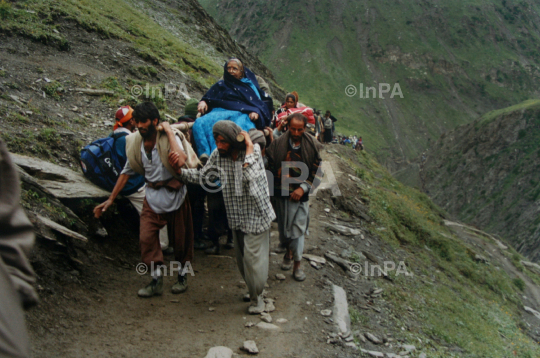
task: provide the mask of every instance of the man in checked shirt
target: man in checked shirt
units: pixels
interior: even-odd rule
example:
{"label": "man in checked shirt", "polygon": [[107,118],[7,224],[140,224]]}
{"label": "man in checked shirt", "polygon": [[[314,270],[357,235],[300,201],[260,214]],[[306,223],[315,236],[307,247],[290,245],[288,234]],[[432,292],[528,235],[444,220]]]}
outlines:
{"label": "man in checked shirt", "polygon": [[[233,234],[234,245],[238,267],[248,287],[251,302],[247,312],[251,314],[258,314],[263,312],[265,305],[262,295],[268,275],[269,257],[270,225],[276,216],[270,202],[268,184],[259,144],[254,144],[248,133],[244,131],[232,121],[223,120],[216,123],[213,127],[213,135],[215,139],[217,148],[213,151],[206,164],[201,170],[180,168],[181,161],[177,153],[171,152],[169,156],[169,163],[185,182],[198,183],[204,186],[204,183],[220,181],[224,199],[228,222]],[[245,150],[236,139],[238,134],[242,134],[245,139]]]}

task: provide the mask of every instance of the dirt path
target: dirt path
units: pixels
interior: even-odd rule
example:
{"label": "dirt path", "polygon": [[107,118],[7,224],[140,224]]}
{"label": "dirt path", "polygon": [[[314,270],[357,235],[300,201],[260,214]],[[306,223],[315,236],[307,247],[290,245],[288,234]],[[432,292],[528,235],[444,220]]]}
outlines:
{"label": "dirt path", "polygon": [[[175,277],[165,277],[164,296],[141,300],[135,292],[149,282],[149,276],[139,276],[134,267],[129,269],[116,267],[106,260],[93,268],[89,275],[97,275],[101,280],[98,288],[74,285],[45,299],[40,306],[31,312],[28,317],[32,339],[34,357],[101,357],[105,356],[126,357],[172,356],[177,357],[204,357],[210,347],[227,346],[237,353],[245,340],[255,340],[260,351],[259,357],[325,357],[334,348],[326,343],[322,330],[330,328],[318,311],[330,307],[331,297],[329,290],[321,290],[322,271],[316,271],[304,263],[307,275],[306,281],[299,283],[293,280],[290,272],[285,273],[287,279],[282,282],[275,279],[275,273],[283,273],[279,267],[282,257],[274,254],[270,257],[270,277],[268,281],[267,296],[275,299],[276,311],[271,313],[275,324],[283,329],[279,332],[268,332],[255,327],[244,327],[247,322],[260,323],[260,316],[247,315],[247,303],[242,301],[242,296],[247,290],[237,269],[233,250],[223,251],[222,257],[211,257],[197,251],[193,265],[195,276],[189,278],[189,289],[185,294],[173,295],[170,291]],[[318,229],[314,223],[307,247],[318,244]],[[277,246],[277,227],[273,223],[271,247]],[[286,318],[289,322],[282,324],[275,323],[277,318]],[[133,267],[138,261],[136,257],[131,257]],[[212,313],[210,307],[216,308]]]}

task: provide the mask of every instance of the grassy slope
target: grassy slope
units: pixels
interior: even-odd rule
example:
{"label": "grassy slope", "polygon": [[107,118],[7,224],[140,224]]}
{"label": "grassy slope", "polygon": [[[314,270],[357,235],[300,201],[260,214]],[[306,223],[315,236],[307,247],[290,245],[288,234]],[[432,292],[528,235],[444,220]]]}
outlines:
{"label": "grassy slope", "polygon": [[[525,325],[520,319],[522,308],[519,280],[511,278],[495,261],[490,266],[474,261],[475,248],[465,243],[442,223],[443,212],[425,195],[397,181],[366,152],[350,155],[340,151],[342,157],[368,187],[362,191],[362,200],[369,203],[371,217],[376,221],[367,227],[374,235],[379,236],[397,250],[402,249],[410,254],[406,259],[407,266],[413,268],[415,276],[411,278],[400,275],[394,276],[394,284],[382,280],[382,288],[388,291],[385,298],[395,304],[396,327],[410,326],[408,306],[413,308],[418,325],[405,333],[410,341],[418,342],[417,337],[424,341],[418,345],[423,349],[431,349],[430,357],[462,356],[467,357],[537,357],[540,353],[537,343],[522,332]],[[503,253],[520,271],[519,256],[514,250]],[[449,352],[445,347],[457,346],[464,350],[462,354]],[[360,312],[358,320],[353,318],[354,326],[363,331]],[[538,276],[527,272],[527,274],[537,285],[540,281]]]}
{"label": "grassy slope", "polygon": [[[530,1],[524,1],[515,6],[506,2],[483,0],[454,3],[402,2],[398,5],[393,1],[340,2],[321,1],[314,4],[306,1],[288,1],[272,2],[244,1],[228,8],[225,1],[202,0],[201,4],[243,43],[259,52],[261,58],[271,68],[285,88],[299,91],[303,100],[313,106],[333,110],[341,120],[337,125],[339,130],[346,133],[357,132],[367,137],[367,145],[381,155],[399,140],[407,157],[414,156],[427,145],[429,139],[435,139],[445,130],[470,121],[485,111],[519,102],[534,95],[538,77],[529,76],[525,63],[538,64],[540,39],[537,25],[539,5]],[[367,57],[378,74],[377,82],[400,83],[404,98],[395,98],[390,105],[396,106],[398,114],[392,124],[382,100],[351,98],[344,95],[346,85],[371,84],[375,79],[362,60],[362,51],[357,38],[359,28],[365,29],[367,39]],[[388,54],[395,48],[399,53],[412,55],[410,63],[388,63]],[[338,61],[327,45],[335,36],[343,45],[342,60]],[[436,68],[442,60],[449,62],[460,71],[441,75]],[[289,37],[280,31],[293,21]],[[280,48],[280,36],[288,39],[288,46]],[[400,137],[396,142],[396,131]],[[453,93],[451,82],[457,95]]]}
{"label": "grassy slope", "polygon": [[[536,243],[540,234],[538,227],[540,223],[537,213],[537,201],[540,196],[540,185],[537,174],[540,167],[540,100],[528,100],[517,105],[487,113],[475,122],[459,128],[443,137],[435,144],[426,168],[427,185],[435,200],[462,220],[478,225],[491,232],[499,234],[528,254],[532,259],[537,259],[539,255]],[[521,246],[524,241],[526,246]]]}
{"label": "grassy slope", "polygon": [[[19,1],[16,7],[3,0],[0,4],[0,31],[9,33],[13,33],[46,43],[55,45],[62,50],[69,48],[69,40],[54,31],[59,18],[76,22],[83,28],[97,33],[106,38],[114,38],[127,41],[132,44],[141,58],[161,63],[179,71],[185,72],[193,79],[205,86],[211,86],[221,71],[220,67],[202,52],[173,34],[165,30],[147,15],[137,9],[134,2],[128,0],[122,1],[100,0],[71,0],[57,1],[31,0]],[[211,73],[214,77],[206,76]]]}

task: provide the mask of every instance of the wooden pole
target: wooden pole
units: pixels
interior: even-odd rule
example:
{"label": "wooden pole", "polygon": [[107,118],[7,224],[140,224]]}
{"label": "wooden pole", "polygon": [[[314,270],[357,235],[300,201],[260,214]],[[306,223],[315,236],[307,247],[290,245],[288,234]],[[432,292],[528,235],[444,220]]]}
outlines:
{"label": "wooden pole", "polygon": [[[236,139],[239,143],[244,142],[245,139],[243,134],[238,134],[236,138]],[[266,137],[270,135],[270,130],[266,129],[264,129],[263,132],[265,136]]]}
{"label": "wooden pole", "polygon": [[[183,132],[186,132],[193,127],[194,122],[182,122],[180,123],[171,124],[169,125],[173,128],[175,128]],[[159,131],[163,131],[163,129],[161,125],[158,125],[157,130]]]}

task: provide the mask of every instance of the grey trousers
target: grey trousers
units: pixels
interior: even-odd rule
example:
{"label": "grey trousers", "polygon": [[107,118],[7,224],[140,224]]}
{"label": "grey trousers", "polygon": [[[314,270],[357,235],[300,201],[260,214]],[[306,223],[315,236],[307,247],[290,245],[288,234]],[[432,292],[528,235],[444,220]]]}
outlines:
{"label": "grey trousers", "polygon": [[309,202],[295,202],[291,201],[287,198],[275,198],[275,205],[274,207],[278,222],[279,238],[281,245],[289,248],[293,254],[294,261],[301,261],[304,247],[305,235],[309,225]]}
{"label": "grey trousers", "polygon": [[256,301],[258,296],[262,293],[268,277],[269,263],[269,256],[270,228],[262,233],[258,234],[253,234],[245,233],[239,230],[232,230],[237,264],[240,272],[248,288],[251,300]]}

